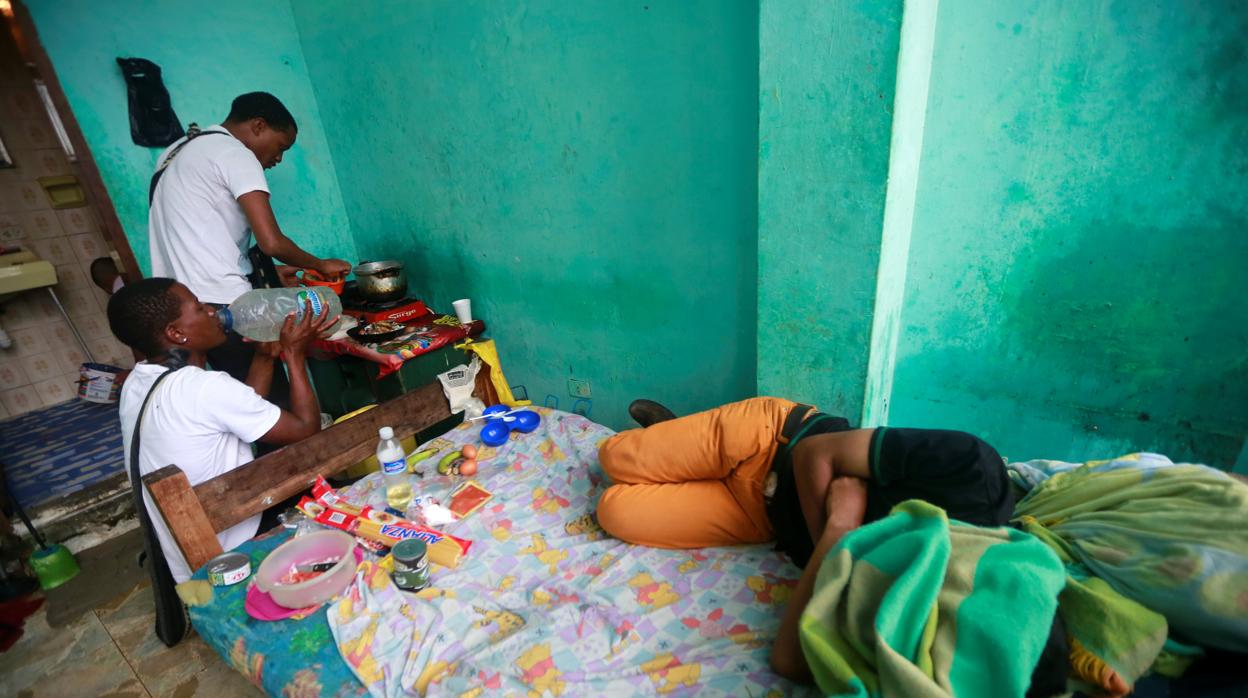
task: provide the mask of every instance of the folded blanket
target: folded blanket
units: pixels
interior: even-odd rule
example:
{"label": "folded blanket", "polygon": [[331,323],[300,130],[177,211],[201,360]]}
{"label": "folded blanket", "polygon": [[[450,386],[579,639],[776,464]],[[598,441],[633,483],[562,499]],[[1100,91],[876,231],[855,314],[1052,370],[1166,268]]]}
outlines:
{"label": "folded blanket", "polygon": [[1203,465],[1175,464],[1163,456],[1145,453],[1068,468],[1046,468],[1052,474],[1038,483],[1016,508],[1016,514],[1029,528],[1118,593],[1164,616],[1172,630],[1202,645],[1240,652],[1248,651],[1248,506],[1248,486],[1220,471]]}
{"label": "folded blanket", "polygon": [[912,499],[895,507],[890,516],[848,534],[822,563],[811,600],[799,621],[802,647],[820,689],[827,695],[866,696],[1023,696],[1048,636],[1066,574],[1060,560],[1045,544],[1023,532],[1007,528],[977,528],[949,520],[943,509]]}

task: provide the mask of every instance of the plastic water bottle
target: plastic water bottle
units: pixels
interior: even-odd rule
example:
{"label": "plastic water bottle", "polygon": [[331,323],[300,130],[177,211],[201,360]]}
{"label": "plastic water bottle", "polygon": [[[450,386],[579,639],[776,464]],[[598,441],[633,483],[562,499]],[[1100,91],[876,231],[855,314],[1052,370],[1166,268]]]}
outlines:
{"label": "plastic water bottle", "polygon": [[[329,317],[341,316],[342,308],[339,298],[331,289],[324,287],[296,288],[256,289],[243,294],[227,307],[217,311],[217,316],[223,327],[255,341],[265,342],[278,340],[287,315],[294,312],[296,322],[301,320],[307,304],[311,301],[313,316],[319,316],[323,308],[328,308]],[[327,333],[335,331],[340,323],[336,323]]]}
{"label": "plastic water bottle", "polygon": [[411,480],[407,475],[406,455],[400,441],[396,439],[392,427],[386,426],[379,429],[380,440],[375,452],[382,471],[386,495],[387,506],[404,513],[412,498]]}

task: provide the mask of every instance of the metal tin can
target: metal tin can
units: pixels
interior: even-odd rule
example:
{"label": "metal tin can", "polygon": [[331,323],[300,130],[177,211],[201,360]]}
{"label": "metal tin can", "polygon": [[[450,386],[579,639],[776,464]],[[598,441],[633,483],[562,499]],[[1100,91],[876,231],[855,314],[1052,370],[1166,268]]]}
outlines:
{"label": "metal tin can", "polygon": [[427,556],[427,545],[424,541],[416,539],[405,539],[395,544],[392,550],[394,565],[394,571],[392,578],[398,587],[407,591],[418,591],[426,587],[429,582],[429,576]]}
{"label": "metal tin can", "polygon": [[418,572],[403,570],[396,570],[391,576],[397,587],[403,590],[412,592],[419,591],[428,586],[429,580],[427,573]]}
{"label": "metal tin can", "polygon": [[214,586],[229,586],[240,582],[248,578],[251,573],[250,559],[246,554],[234,552],[228,552],[211,559],[207,564],[208,581]]}
{"label": "metal tin can", "polygon": [[425,541],[417,539],[405,539],[395,544],[392,549],[396,571],[401,570],[427,573],[428,566],[427,557],[427,545]]}

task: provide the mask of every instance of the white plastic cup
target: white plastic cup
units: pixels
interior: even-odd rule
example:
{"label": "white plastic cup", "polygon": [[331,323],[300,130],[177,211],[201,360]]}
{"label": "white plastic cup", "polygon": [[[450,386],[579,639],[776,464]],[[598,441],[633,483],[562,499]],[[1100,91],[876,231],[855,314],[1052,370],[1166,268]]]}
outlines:
{"label": "white plastic cup", "polygon": [[465,324],[472,322],[471,299],[460,299],[453,302],[453,306],[460,323]]}

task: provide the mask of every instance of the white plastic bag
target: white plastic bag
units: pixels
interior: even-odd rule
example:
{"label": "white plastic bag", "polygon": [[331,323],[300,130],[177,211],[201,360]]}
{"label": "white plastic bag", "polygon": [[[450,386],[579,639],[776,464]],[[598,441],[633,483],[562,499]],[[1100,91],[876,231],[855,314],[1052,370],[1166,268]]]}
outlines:
{"label": "white plastic bag", "polygon": [[460,412],[471,406],[473,401],[481,402],[472,397],[475,384],[475,379],[480,369],[480,360],[475,355],[469,365],[460,364],[437,376],[441,383],[452,413]]}

